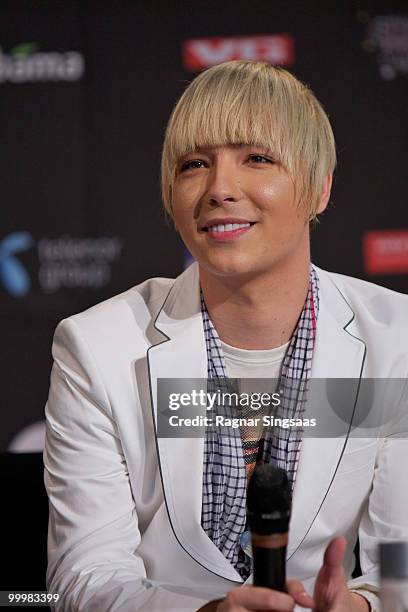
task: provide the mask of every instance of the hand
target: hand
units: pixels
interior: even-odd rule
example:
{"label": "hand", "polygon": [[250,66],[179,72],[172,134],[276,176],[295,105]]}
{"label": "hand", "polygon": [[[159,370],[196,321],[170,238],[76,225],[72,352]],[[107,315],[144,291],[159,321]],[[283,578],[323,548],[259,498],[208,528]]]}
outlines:
{"label": "hand", "polygon": [[315,585],[314,594],[315,605],[314,612],[369,612],[370,606],[364,597],[350,591],[347,587],[345,573],[342,564],[343,559],[346,548],[346,540],[341,537],[336,537],[328,546],[325,552],[323,564],[318,574]]}
{"label": "hand", "polygon": [[292,611],[296,604],[306,608],[312,608],[314,604],[313,600],[305,591],[304,587],[300,582],[293,580],[287,580],[287,594],[266,588],[250,586],[241,586],[231,590],[224,599],[209,602],[196,612],[243,612],[255,610],[270,611]]}

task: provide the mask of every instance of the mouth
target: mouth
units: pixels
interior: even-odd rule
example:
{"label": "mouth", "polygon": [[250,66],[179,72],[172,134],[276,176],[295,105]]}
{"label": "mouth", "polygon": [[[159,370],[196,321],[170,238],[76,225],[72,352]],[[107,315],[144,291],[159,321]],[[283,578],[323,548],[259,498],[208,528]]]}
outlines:
{"label": "mouth", "polygon": [[229,241],[235,239],[251,230],[251,229],[257,222],[252,221],[229,219],[224,220],[210,221],[199,230],[201,232],[207,233],[208,237],[218,241]]}

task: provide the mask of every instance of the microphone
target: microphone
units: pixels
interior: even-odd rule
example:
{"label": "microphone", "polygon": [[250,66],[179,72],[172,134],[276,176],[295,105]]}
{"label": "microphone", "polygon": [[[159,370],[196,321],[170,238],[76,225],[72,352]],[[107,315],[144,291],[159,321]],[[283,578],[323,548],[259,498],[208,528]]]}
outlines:
{"label": "microphone", "polygon": [[288,541],[288,531],[291,508],[291,493],[286,471],[268,464],[260,464],[255,466],[254,470],[249,482],[247,494],[247,514],[251,537],[253,560],[253,585],[266,587],[286,593],[286,549]]}

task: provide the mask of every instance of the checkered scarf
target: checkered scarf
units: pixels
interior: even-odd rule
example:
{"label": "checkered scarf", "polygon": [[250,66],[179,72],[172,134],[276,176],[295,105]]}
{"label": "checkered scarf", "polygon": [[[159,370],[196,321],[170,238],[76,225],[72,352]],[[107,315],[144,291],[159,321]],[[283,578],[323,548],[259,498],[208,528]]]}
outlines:
{"label": "checkered scarf", "polygon": [[[240,537],[246,528],[246,500],[247,478],[241,435],[237,429],[229,430],[209,425],[206,430],[204,445],[202,513],[201,520],[202,527],[209,537],[245,580],[251,572],[251,560],[240,546]],[[319,304],[318,276],[311,266],[308,294],[296,328],[292,336],[282,363],[278,386],[281,402],[278,416],[284,418],[301,418],[305,410],[307,383],[310,376]],[[286,429],[278,427],[264,429],[263,461],[285,469],[292,487],[294,486],[301,444],[302,428],[291,427]],[[218,390],[225,393],[238,390],[228,378],[221,342],[209,316],[202,293],[201,306],[207,354],[208,372],[208,391],[214,393]],[[225,406],[222,413],[226,414]]]}

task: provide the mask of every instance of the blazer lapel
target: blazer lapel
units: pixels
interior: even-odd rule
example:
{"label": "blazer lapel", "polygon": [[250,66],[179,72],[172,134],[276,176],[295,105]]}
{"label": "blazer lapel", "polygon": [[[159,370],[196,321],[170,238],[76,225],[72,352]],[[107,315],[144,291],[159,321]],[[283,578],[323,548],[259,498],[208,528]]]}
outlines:
{"label": "blazer lapel", "polygon": [[[346,416],[351,424],[358,397],[359,387],[358,381],[361,377],[365,360],[366,346],[362,339],[357,337],[354,327],[354,313],[344,296],[326,272],[316,269],[320,283],[320,304],[311,379],[326,379],[335,378],[356,379],[351,400],[347,408],[349,412]],[[289,535],[288,558],[294,555],[303,542],[315,521],[333,480],[347,441],[348,434],[346,430],[341,436],[329,438],[315,438],[305,437],[302,443],[293,496],[293,510]]]}
{"label": "blazer lapel", "polygon": [[207,379],[207,358],[200,303],[198,267],[195,263],[176,280],[161,309],[155,322],[155,326],[163,335],[163,341],[149,348],[148,355],[150,390],[154,412],[154,419],[160,468],[166,506],[172,529],[179,543],[191,557],[207,569],[220,576],[241,583],[241,578],[234,568],[213,543],[201,527],[202,486],[204,438],[165,438],[157,436],[157,417],[158,413],[157,390],[157,381],[164,378]]}

